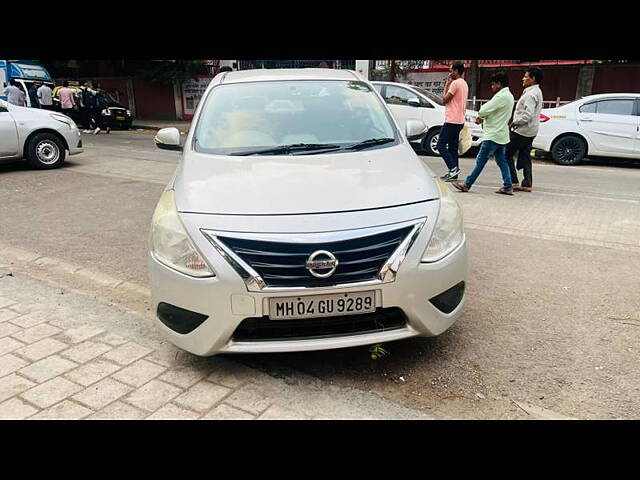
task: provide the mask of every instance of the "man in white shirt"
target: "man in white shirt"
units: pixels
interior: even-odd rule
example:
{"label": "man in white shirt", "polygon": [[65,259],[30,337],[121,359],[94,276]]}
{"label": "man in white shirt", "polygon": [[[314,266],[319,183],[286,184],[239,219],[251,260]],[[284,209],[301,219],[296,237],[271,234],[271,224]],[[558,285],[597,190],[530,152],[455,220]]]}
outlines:
{"label": "man in white shirt", "polygon": [[[527,70],[522,80],[524,89],[522,96],[517,103],[511,124],[510,142],[507,147],[507,157],[514,191],[532,192],[532,163],[530,154],[533,141],[538,132],[540,112],[543,106],[543,98],[540,86],[543,76],[542,69],[533,67]],[[517,168],[523,170],[523,182],[518,186],[517,170],[512,157],[518,152]]]}
{"label": "man in white shirt", "polygon": [[20,88],[15,80],[11,80],[9,86],[5,89],[4,93],[7,97],[8,103],[19,106],[26,106],[26,97],[22,89]]}
{"label": "man in white shirt", "polygon": [[49,110],[53,110],[52,91],[50,87],[46,84],[42,84],[37,91],[37,95],[41,108]]}

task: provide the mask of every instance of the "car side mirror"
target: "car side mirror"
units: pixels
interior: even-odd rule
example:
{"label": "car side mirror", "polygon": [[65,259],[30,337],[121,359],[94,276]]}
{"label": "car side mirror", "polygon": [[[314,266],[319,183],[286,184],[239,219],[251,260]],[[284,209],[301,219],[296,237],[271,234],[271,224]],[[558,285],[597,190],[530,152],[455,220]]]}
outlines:
{"label": "car side mirror", "polygon": [[421,102],[420,101],[417,97],[412,97],[414,98],[409,98],[407,101],[408,104],[415,107],[419,107],[421,106]]}
{"label": "car side mirror", "polygon": [[426,133],[427,127],[423,121],[419,120],[407,120],[405,129],[407,138],[411,141],[421,139]]}
{"label": "car side mirror", "polygon": [[176,151],[182,151],[183,149],[182,145],[180,145],[180,134],[177,128],[164,128],[159,130],[154,139],[156,146],[161,149]]}

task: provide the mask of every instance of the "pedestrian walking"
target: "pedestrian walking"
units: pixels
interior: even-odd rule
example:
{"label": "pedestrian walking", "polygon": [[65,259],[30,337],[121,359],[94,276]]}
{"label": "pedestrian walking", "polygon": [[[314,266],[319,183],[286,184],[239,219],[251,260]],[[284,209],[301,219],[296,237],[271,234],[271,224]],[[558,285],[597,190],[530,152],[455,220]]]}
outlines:
{"label": "pedestrian walking", "polygon": [[31,107],[34,108],[40,108],[40,106],[37,94],[37,89],[39,85],[34,82],[29,88],[28,93],[30,101]]}
{"label": "pedestrian walking", "polygon": [[[507,147],[507,158],[514,191],[532,192],[532,172],[531,149],[533,141],[538,132],[540,123],[539,118],[543,105],[543,97],[540,85],[544,74],[541,69],[534,67],[527,70],[522,80],[524,89],[522,96],[517,103],[511,125],[510,141]],[[517,169],[523,169],[523,179],[520,185],[518,181]],[[517,153],[517,165],[514,165],[513,155]]]}
{"label": "pedestrian walking", "polygon": [[37,90],[37,95],[39,104],[42,109],[53,110],[52,91],[50,87],[46,84],[42,84]]}
{"label": "pedestrian walking", "polygon": [[76,105],[76,101],[74,98],[74,94],[73,90],[69,88],[69,82],[65,80],[63,83],[63,87],[59,90],[57,94],[61,105],[62,113],[72,118],[74,108]]}
{"label": "pedestrian walking", "polygon": [[458,179],[459,170],[458,155],[459,136],[465,122],[465,116],[468,93],[468,86],[466,82],[462,77],[465,69],[463,62],[455,62],[451,65],[449,76],[445,85],[443,93],[443,102],[445,105],[445,122],[440,131],[438,142],[436,148],[445,162],[449,170],[446,174],[441,177],[444,181],[454,181]]}
{"label": "pedestrian walking", "polygon": [[95,106],[95,91],[86,86],[86,82],[83,80],[79,82],[79,89],[80,117],[82,126],[85,130],[85,133],[87,133],[96,126],[93,117],[93,113]]}
{"label": "pedestrian walking", "polygon": [[19,106],[26,106],[26,97],[23,90],[20,87],[17,81],[12,79],[9,86],[6,87],[4,93],[7,97],[8,103]]}
{"label": "pedestrian walking", "polygon": [[[92,134],[98,134],[104,126],[104,121],[102,115],[102,111],[108,108],[108,103],[105,92],[102,88],[96,88],[95,98],[95,106],[92,113],[92,117],[96,125],[96,127]],[[109,134],[111,129],[107,124],[106,129],[106,133]]]}
{"label": "pedestrian walking", "polygon": [[490,157],[494,156],[502,174],[503,186],[495,193],[513,195],[512,183],[508,164],[506,158],[506,146],[509,142],[509,122],[514,105],[514,98],[509,89],[509,80],[505,73],[500,72],[493,75],[490,80],[490,86],[494,94],[491,100],[482,106],[479,111],[476,123],[483,123],[483,139],[476,160],[476,166],[464,183],[454,182],[454,187],[463,192],[468,192],[482,171]]}

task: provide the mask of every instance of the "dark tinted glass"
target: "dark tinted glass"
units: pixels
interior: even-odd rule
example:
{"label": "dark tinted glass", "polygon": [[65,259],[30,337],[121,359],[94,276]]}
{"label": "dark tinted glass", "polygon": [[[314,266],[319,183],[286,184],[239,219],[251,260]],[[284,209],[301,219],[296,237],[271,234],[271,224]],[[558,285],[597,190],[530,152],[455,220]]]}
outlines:
{"label": "dark tinted glass", "polygon": [[590,103],[582,106],[579,109],[581,113],[596,113],[596,108],[597,104],[595,103]]}
{"label": "dark tinted glass", "polygon": [[605,100],[597,102],[597,108],[596,112],[599,114],[629,115],[633,115],[634,100],[630,99],[619,99],[614,100]]}
{"label": "dark tinted glass", "polygon": [[412,100],[419,103],[419,98],[415,93],[403,88],[398,87],[389,85],[388,84],[385,95],[385,99],[388,104],[397,105],[410,105],[409,100]]}

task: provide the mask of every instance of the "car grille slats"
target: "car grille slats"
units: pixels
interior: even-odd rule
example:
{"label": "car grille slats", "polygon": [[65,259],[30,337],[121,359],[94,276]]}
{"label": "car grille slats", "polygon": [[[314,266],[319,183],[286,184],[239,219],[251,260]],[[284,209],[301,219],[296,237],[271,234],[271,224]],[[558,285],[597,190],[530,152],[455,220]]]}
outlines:
{"label": "car grille slats", "polygon": [[[318,287],[339,284],[375,280],[382,267],[410,232],[412,227],[403,228],[372,235],[331,242],[315,243],[293,243],[234,238],[225,236],[218,236],[217,239],[236,254],[247,264],[258,273],[269,287]],[[306,260],[317,250],[325,250],[331,252],[338,261],[337,270],[328,278],[315,278],[306,267]]]}
{"label": "car grille slats", "polygon": [[280,321],[273,321],[267,316],[244,319],[234,332],[233,339],[237,341],[257,342],[262,341],[278,341],[302,339],[325,338],[372,333],[378,333],[405,328],[407,324],[407,318],[403,311],[399,307],[379,308],[373,313],[355,315]]}

